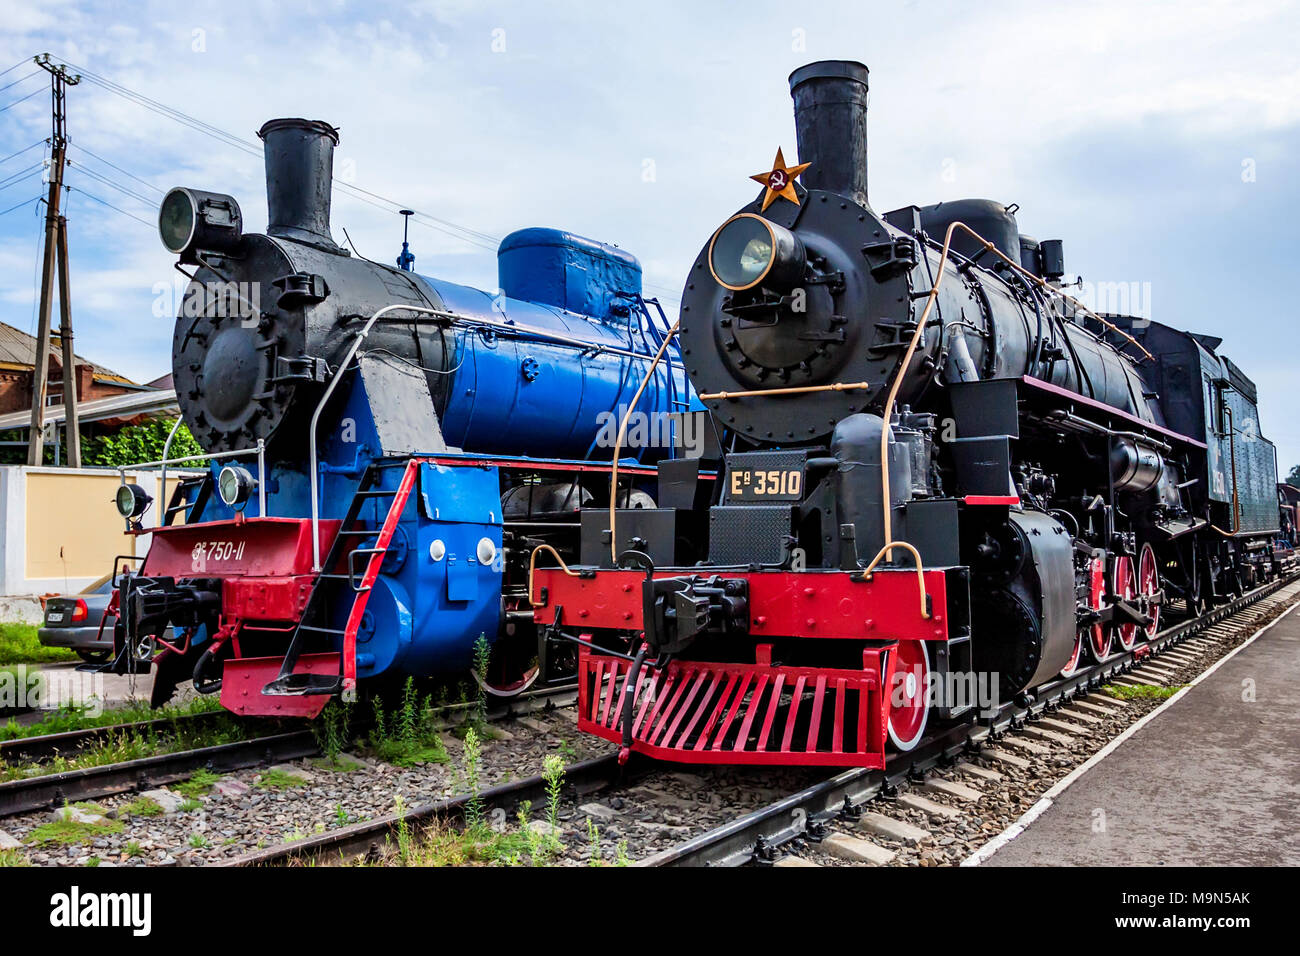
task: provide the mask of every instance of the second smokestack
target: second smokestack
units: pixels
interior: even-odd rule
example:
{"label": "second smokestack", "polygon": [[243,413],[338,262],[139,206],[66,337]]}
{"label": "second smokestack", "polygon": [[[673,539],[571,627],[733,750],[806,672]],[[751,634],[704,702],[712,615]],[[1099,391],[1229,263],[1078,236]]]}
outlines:
{"label": "second smokestack", "polygon": [[855,61],[828,60],[811,63],[796,70],[790,75],[789,82],[794,105],[799,161],[813,164],[799,179],[806,188],[825,190],[850,197],[861,205],[867,206],[867,119],[869,92],[867,66]]}
{"label": "second smokestack", "polygon": [[269,235],[296,240],[334,252],[341,251],[330,232],[333,151],[339,140],[337,130],[328,123],[297,118],[283,118],[268,121],[257,133],[264,143]]}

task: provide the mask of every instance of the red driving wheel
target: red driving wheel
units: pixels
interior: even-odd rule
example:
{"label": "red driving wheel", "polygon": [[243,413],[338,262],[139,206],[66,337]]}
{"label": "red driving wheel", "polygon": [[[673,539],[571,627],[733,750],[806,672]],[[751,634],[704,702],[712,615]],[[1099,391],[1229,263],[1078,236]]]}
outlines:
{"label": "red driving wheel", "polygon": [[923,736],[928,719],[930,690],[930,670],[927,647],[923,641],[905,640],[900,642],[896,654],[894,679],[891,691],[888,737],[895,749],[901,752],[909,751],[916,747]]}
{"label": "red driving wheel", "polygon": [[1146,638],[1151,639],[1155,637],[1159,629],[1160,604],[1152,600],[1160,589],[1159,570],[1154,550],[1150,543],[1145,543],[1140,552],[1138,570],[1138,587],[1142,602],[1141,607],[1151,619],[1151,623],[1144,631]]}
{"label": "red driving wheel", "polygon": [[[1100,612],[1103,607],[1105,588],[1104,563],[1102,557],[1093,557],[1089,570],[1089,605],[1092,610]],[[1095,660],[1101,661],[1110,655],[1112,643],[1110,630],[1099,622],[1092,625],[1089,646]]]}
{"label": "red driving wheel", "polygon": [[[1132,559],[1128,556],[1117,556],[1115,563],[1115,584],[1114,591],[1116,598],[1132,605],[1137,595],[1137,588]],[[1136,624],[1119,624],[1113,628],[1121,648],[1125,651],[1131,650],[1136,645],[1138,628]]]}

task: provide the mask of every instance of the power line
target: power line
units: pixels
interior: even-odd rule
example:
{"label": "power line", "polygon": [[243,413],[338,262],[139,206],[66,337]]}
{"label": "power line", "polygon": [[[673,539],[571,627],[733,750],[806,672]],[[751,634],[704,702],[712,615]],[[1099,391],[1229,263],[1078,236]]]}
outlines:
{"label": "power line", "polygon": [[75,191],[86,197],[91,199],[109,208],[133,219],[151,229],[155,229],[155,224],[140,218],[140,217],[118,207],[79,187],[68,186],[67,188],[70,192]]}
{"label": "power line", "polygon": [[29,172],[40,168],[43,166],[43,162],[39,162],[14,173],[2,180],[0,180],[0,187],[12,180]]}
{"label": "power line", "polygon": [[30,62],[30,58],[24,58],[3,71],[0,71],[0,76],[3,76],[7,74],[25,63]]}
{"label": "power line", "polygon": [[41,140],[27,147],[0,159],[0,163],[4,163],[11,159],[39,146],[47,144],[45,140]]}
{"label": "power line", "polygon": [[81,173],[90,177],[152,208],[157,205],[153,200],[117,183],[111,179],[79,163],[74,163],[69,159],[68,164],[76,169]]}
{"label": "power line", "polygon": [[162,195],[166,191],[155,186],[147,181],[120,167],[77,143],[72,144],[81,152],[85,153],[101,163],[108,166],[133,180]]}
{"label": "power line", "polygon": [[[254,157],[261,158],[264,153],[260,145],[163,103],[78,65],[69,62],[87,81],[132,103]],[[476,247],[495,253],[502,238],[417,210],[412,218],[416,223]],[[335,180],[338,191],[353,199],[389,213],[405,208],[405,204],[352,184]],[[78,145],[82,151],[160,194],[162,190]],[[678,301],[676,293],[666,287],[648,283],[645,287],[658,291],[665,302],[674,303]],[[137,199],[142,198],[110,182],[108,184]],[[85,165],[80,165],[81,171],[94,175]]]}
{"label": "power line", "polygon": [[[258,158],[262,157],[263,151],[260,146],[202,120],[168,106],[145,95],[101,76],[77,64],[67,63],[77,69],[86,80],[129,101]],[[500,238],[417,210],[415,216],[416,221],[473,245],[494,251],[500,242]],[[338,181],[337,185],[340,191],[348,193],[358,200],[391,213],[405,207],[405,204],[349,183]],[[378,205],[375,201],[394,207],[390,209]]]}
{"label": "power line", "polygon": [[26,180],[37,174],[40,170],[40,163],[35,167],[29,168],[25,175],[20,175],[0,183],[0,190],[3,190]]}
{"label": "power line", "polygon": [[15,106],[45,91],[43,86],[19,99],[14,101],[3,107],[0,107],[0,114]]}
{"label": "power line", "polygon": [[37,69],[23,77],[8,84],[0,88],[0,92],[7,90],[14,86],[22,83],[40,73],[42,70]]}
{"label": "power line", "polygon": [[39,194],[31,199],[22,202],[10,207],[2,212],[0,212],[0,216],[6,215],[10,212],[37,201],[42,198]]}

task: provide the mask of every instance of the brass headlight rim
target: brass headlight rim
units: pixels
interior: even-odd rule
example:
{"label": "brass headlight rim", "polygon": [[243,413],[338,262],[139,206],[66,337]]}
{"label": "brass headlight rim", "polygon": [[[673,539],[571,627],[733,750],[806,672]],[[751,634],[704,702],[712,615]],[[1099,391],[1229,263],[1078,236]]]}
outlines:
{"label": "brass headlight rim", "polygon": [[[734,292],[747,291],[762,283],[774,266],[778,257],[777,238],[771,223],[763,216],[750,212],[741,212],[732,216],[717,228],[710,240],[706,259],[709,270],[713,278],[721,287]],[[717,238],[729,225],[737,220],[746,218],[758,220],[767,231],[771,241],[772,253],[762,273],[750,283],[743,285],[734,285],[721,280],[714,267],[714,248]]]}

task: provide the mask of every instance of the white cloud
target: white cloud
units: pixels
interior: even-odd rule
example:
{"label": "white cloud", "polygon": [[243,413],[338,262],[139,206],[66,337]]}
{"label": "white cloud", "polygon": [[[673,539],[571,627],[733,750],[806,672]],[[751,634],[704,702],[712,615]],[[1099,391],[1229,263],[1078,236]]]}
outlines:
{"label": "white cloud", "polygon": [[[1029,231],[1063,236],[1082,253],[1096,248],[1071,236],[1100,237],[1110,205],[1173,209],[1209,192],[1206,182],[1110,174],[1105,179],[1062,168],[1062,152],[1078,142],[1167,158],[1180,169],[1210,144],[1225,151],[1226,182],[1233,183],[1240,159],[1275,147],[1269,136],[1300,124],[1300,21],[1294,4],[1277,0],[1151,4],[1010,2],[995,5],[947,2],[712,5],[670,1],[651,7],[585,3],[424,2],[389,6],[340,2],[176,5],[155,0],[128,6],[0,0],[0,68],[44,49],[248,140],[265,119],[285,114],[325,118],[343,129],[338,158],[355,166],[355,184],[496,237],[529,225],[554,225],[616,243],[641,256],[652,291],[675,298],[691,261],[716,224],[753,195],[747,176],[767,164],[777,144],[796,154],[786,74],[808,60],[846,56],[872,68],[871,196],[880,209],[976,194],[1020,202]],[[169,336],[148,323],[152,284],[171,267],[148,227],[84,200],[74,201],[73,246],[78,338],[85,353],[128,374],[150,378],[167,364]],[[180,183],[229,191],[239,198],[250,229],[266,221],[260,161],[85,81],[69,97],[73,140],[160,189]],[[0,317],[25,328],[31,304],[31,216],[0,217]],[[410,234],[421,272],[493,287],[494,255],[426,226]],[[340,241],[344,225],[365,256],[390,261],[400,248],[401,219],[336,190],[334,224]],[[0,116],[0,157],[47,134],[48,104],[41,95]],[[152,209],[72,170],[68,181],[150,221]],[[1262,159],[1258,197],[1272,194],[1289,158]],[[86,166],[150,197],[147,188],[87,158]],[[1213,195],[1221,206],[1239,202],[1226,187]],[[1186,317],[1189,325],[1216,320],[1208,313]]]}

